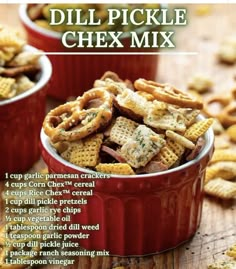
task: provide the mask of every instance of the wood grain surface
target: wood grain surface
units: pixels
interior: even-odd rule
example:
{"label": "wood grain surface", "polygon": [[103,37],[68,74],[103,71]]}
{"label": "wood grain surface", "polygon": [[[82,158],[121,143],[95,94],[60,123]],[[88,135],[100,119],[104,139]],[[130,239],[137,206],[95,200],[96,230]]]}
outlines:
{"label": "wood grain surface", "polygon": [[[169,82],[182,89],[186,89],[187,80],[194,74],[199,72],[210,76],[214,82],[214,91],[223,95],[228,92],[235,83],[234,79],[236,74],[235,66],[228,66],[217,63],[216,55],[220,42],[228,35],[235,34],[236,24],[236,4],[225,4],[207,6],[208,11],[206,15],[199,16],[196,12],[199,8],[199,5],[187,5],[188,11],[188,25],[184,27],[179,27],[176,31],[176,51],[189,52],[197,52],[197,55],[192,56],[182,55],[164,55],[160,56],[157,78],[161,82]],[[188,242],[174,249],[161,254],[142,258],[128,258],[108,257],[91,259],[86,257],[78,259],[75,266],[66,268],[71,269],[111,269],[113,264],[118,263],[123,263],[125,268],[134,269],[202,269],[207,268],[207,264],[220,259],[228,259],[224,254],[227,248],[236,243],[236,201],[224,201],[209,197],[205,197],[204,202],[201,226],[193,238]],[[0,4],[0,23],[10,25],[16,27],[23,32],[18,17],[18,6],[11,4]],[[40,159],[30,171],[37,171],[45,165]],[[47,107],[49,109],[57,104],[57,102],[48,98]],[[50,266],[39,267],[43,269],[63,269],[63,266]],[[3,182],[1,182],[0,191],[3,191]],[[3,221],[3,212],[0,212],[0,217]],[[0,202],[2,207],[2,199]]]}

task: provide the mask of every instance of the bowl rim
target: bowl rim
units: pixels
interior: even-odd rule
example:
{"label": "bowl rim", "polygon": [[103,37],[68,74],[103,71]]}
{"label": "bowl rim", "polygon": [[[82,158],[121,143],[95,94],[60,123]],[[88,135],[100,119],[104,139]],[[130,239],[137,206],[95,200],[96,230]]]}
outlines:
{"label": "bowl rim", "polygon": [[[210,127],[207,131],[204,136],[205,140],[205,145],[204,147],[196,158],[180,166],[165,171],[153,173],[136,175],[124,175],[106,174],[104,175],[108,175],[112,178],[121,179],[128,179],[132,178],[141,179],[153,178],[161,176],[170,174],[181,170],[185,170],[187,168],[200,162],[210,151],[214,144],[214,133],[212,127]],[[74,169],[72,170],[76,170],[81,173],[81,172],[87,174],[104,174],[105,173],[101,173],[77,166],[65,160],[57,154],[54,148],[50,145],[50,141],[48,137],[42,128],[40,134],[41,144],[50,156],[65,166]],[[198,119],[202,120],[206,118],[199,114]]]}
{"label": "bowl rim", "polygon": [[[61,39],[61,37],[63,33],[50,30],[39,26],[31,20],[27,14],[27,5],[29,4],[21,4],[19,7],[19,12],[20,18],[23,23],[23,24],[27,25],[30,29],[50,38]],[[141,26],[134,30],[137,34],[143,33],[144,31],[152,29],[155,29],[156,26],[154,25],[150,25],[152,26]],[[127,32],[123,32],[121,39],[129,38],[131,36],[129,31]],[[167,8],[167,4],[161,3],[160,4],[160,9],[165,9]]]}
{"label": "bowl rim", "polygon": [[[0,99],[0,107],[6,105],[19,101],[35,93],[43,88],[48,82],[51,77],[52,73],[52,66],[50,61],[47,56],[43,55],[39,57],[39,62],[41,69],[41,74],[39,79],[32,88],[16,96],[9,99],[3,100],[1,101]],[[36,52],[39,50],[29,45],[25,45],[23,49],[25,51]]]}

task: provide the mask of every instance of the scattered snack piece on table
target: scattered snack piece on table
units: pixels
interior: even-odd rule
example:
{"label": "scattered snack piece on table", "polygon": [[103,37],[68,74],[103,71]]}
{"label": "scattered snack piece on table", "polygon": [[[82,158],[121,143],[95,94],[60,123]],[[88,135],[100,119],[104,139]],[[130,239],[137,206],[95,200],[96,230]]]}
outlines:
{"label": "scattered snack piece on table", "polygon": [[236,151],[232,149],[217,149],[219,150],[215,150],[215,151],[211,160],[210,159],[210,164],[221,161],[231,161],[236,162]]}
{"label": "scattered snack piece on table", "polygon": [[212,126],[213,130],[215,135],[219,135],[224,133],[225,130],[223,126],[220,121],[216,118],[214,118],[214,122]]}
{"label": "scattered snack piece on table", "polygon": [[231,257],[235,259],[236,259],[236,244],[234,245],[227,250],[226,254]]}
{"label": "scattered snack piece on table", "polygon": [[225,107],[219,115],[219,119],[225,127],[228,127],[232,125],[236,124],[236,102],[231,102],[230,104]]}
{"label": "scattered snack piece on table", "polygon": [[220,61],[227,64],[234,64],[236,61],[236,36],[228,36],[221,44],[218,53],[218,57],[219,61]]}
{"label": "scattered snack piece on table", "polygon": [[25,40],[21,38],[18,32],[10,28],[2,27],[0,25],[0,101],[2,100],[9,99],[30,89],[35,85],[34,77],[39,70],[38,62],[40,55],[33,52],[24,51],[24,47],[26,44]]}
{"label": "scattered snack piece on table", "polygon": [[50,111],[45,118],[43,125],[44,131],[51,141],[51,144],[62,158],[78,166],[88,168],[102,173],[127,175],[153,173],[173,168],[197,157],[205,144],[203,136],[213,123],[213,119],[198,120],[198,116],[202,107],[202,102],[194,98],[170,85],[142,79],[137,79],[133,86],[129,80],[123,81],[115,73],[108,71],[94,83],[95,88],[89,90],[79,97]]}
{"label": "scattered snack piece on table", "polygon": [[208,269],[236,269],[236,261],[232,260],[228,260],[230,261],[219,261],[212,264],[208,265]]}
{"label": "scattered snack piece on table", "polygon": [[195,8],[195,13],[199,16],[205,16],[210,14],[211,12],[211,6],[206,4],[203,5],[202,3],[201,5],[197,5],[196,10]]}
{"label": "scattered snack piece on table", "polygon": [[234,182],[228,181],[220,178],[216,178],[209,181],[209,182],[205,184],[204,189],[204,191],[208,194],[224,199],[232,199],[236,197],[236,182]]}
{"label": "scattered snack piece on table", "polygon": [[236,124],[232,125],[226,130],[226,132],[229,137],[231,141],[236,143]]}
{"label": "scattered snack piece on table", "polygon": [[222,113],[222,109],[229,105],[231,98],[230,96],[226,95],[227,96],[211,95],[204,101],[204,107],[203,112],[209,117],[214,117],[218,118],[221,113]]}
{"label": "scattered snack piece on table", "polygon": [[225,133],[218,135],[214,134],[216,135],[215,138],[215,150],[222,149],[229,149],[231,146],[231,142],[229,140],[228,136],[225,135]]}
{"label": "scattered snack piece on table", "polygon": [[213,81],[208,77],[204,75],[200,74],[196,74],[189,80],[188,85],[188,89],[195,91],[199,93],[203,93],[211,90],[213,86]]}
{"label": "scattered snack piece on table", "polygon": [[206,170],[205,183],[215,178],[221,178],[227,180],[232,180],[235,176],[236,178],[236,169],[235,162],[227,161],[221,161],[216,163],[215,163],[212,165],[207,167]]}

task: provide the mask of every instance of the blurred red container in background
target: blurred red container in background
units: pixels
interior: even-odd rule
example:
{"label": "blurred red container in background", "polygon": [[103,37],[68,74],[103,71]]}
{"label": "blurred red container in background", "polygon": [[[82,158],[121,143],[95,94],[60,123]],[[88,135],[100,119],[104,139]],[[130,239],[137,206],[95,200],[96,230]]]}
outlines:
{"label": "blurred red container in background", "polygon": [[[110,53],[115,52],[137,52],[137,55],[127,55],[123,54],[115,55],[48,55],[53,67],[52,81],[47,93],[51,96],[64,101],[70,96],[78,96],[83,94],[83,92],[91,88],[94,81],[103,75],[108,70],[118,73],[121,78],[124,79],[128,78],[132,81],[141,76],[147,79],[155,80],[157,72],[158,55],[142,55],[141,52],[157,52],[157,49],[143,49],[143,48],[132,50],[130,47],[131,38],[129,32],[125,33],[122,42],[125,48],[119,49],[114,49],[108,48],[103,50],[95,48],[90,50],[78,48],[76,49],[67,49],[62,45],[60,33],[48,30],[38,26],[28,17],[27,10],[27,5],[20,5],[20,18],[27,34],[28,43],[46,52],[79,52],[83,53],[88,52],[106,52]],[[136,30],[140,35],[145,31],[149,31],[151,28],[143,27]]]}
{"label": "blurred red container in background", "polygon": [[[39,62],[41,70],[40,77],[33,88],[8,100],[0,101],[0,127],[1,131],[0,154],[1,165],[0,166],[0,179],[4,179],[6,173],[24,172],[29,169],[40,156],[39,141],[40,131],[45,114],[46,107],[45,105],[47,84],[51,76],[52,71],[50,62],[46,56],[41,56]],[[35,49],[30,46],[25,46],[25,50],[34,51]]]}

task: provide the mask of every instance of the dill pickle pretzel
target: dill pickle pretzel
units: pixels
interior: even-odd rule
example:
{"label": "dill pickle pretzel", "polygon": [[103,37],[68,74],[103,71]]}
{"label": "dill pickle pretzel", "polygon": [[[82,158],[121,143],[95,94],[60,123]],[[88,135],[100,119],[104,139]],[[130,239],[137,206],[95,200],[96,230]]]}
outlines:
{"label": "dill pickle pretzel", "polygon": [[[40,244],[38,244],[30,249],[27,243],[31,241],[31,239],[27,238],[15,239],[10,239],[9,236],[11,234],[20,234],[20,230],[11,231],[10,226],[11,225],[22,224],[22,222],[18,221],[13,221],[15,222],[10,222],[5,225],[0,226],[0,269],[22,269],[28,266],[24,264],[14,264],[6,263],[6,260],[8,256],[10,251],[21,250],[23,249],[17,247],[12,244],[15,243],[25,243],[26,248],[27,246],[27,251],[33,251],[37,253],[37,255],[40,249]],[[26,260],[27,259],[33,258],[29,256],[25,256],[21,255],[23,256],[17,256],[17,258]],[[33,233],[35,234],[39,234],[41,235],[43,233],[39,230],[34,230]],[[32,225],[34,224],[30,222],[24,222],[23,225],[33,226]],[[36,240],[41,242],[42,236],[39,237],[41,238],[37,239],[32,239],[32,242]]]}
{"label": "dill pickle pretzel", "polygon": [[[97,130],[101,127],[105,125],[111,120],[112,116],[112,106],[113,98],[111,94],[104,88],[95,88],[86,92],[80,97],[78,97],[76,101],[69,102],[64,105],[62,105],[51,111],[46,117],[44,121],[43,126],[45,133],[50,137],[52,142],[65,141],[73,141],[81,139],[91,134]],[[99,104],[99,107],[93,107],[89,108],[89,103],[97,99],[101,100],[101,104]]]}
{"label": "dill pickle pretzel", "polygon": [[224,96],[216,95],[214,96],[210,96],[204,103],[205,105],[203,111],[208,117],[218,117],[220,115],[221,111],[214,110],[212,112],[209,107],[212,103],[216,103],[224,107],[228,106],[230,102],[230,96]]}
{"label": "dill pickle pretzel", "polygon": [[139,78],[141,79],[137,79],[134,83],[135,88],[139,91],[143,91],[149,93],[153,95],[155,99],[175,105],[182,107],[200,109],[204,108],[202,102],[198,101],[199,100],[194,99],[187,94],[181,91],[170,85],[157,83],[153,81],[143,79]]}

